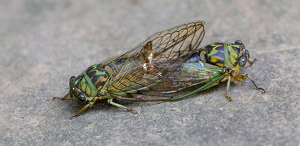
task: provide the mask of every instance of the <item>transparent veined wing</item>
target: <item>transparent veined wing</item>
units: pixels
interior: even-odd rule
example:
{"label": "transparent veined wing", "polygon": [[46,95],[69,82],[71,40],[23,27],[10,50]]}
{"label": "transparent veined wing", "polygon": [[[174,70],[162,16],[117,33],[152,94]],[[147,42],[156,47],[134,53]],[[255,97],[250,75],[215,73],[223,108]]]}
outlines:
{"label": "transparent veined wing", "polygon": [[[201,42],[203,38],[205,33],[206,25],[204,21],[194,21],[173,27],[169,29],[156,33],[136,46],[136,47],[122,55],[116,58],[111,59],[103,63],[106,69],[109,74],[109,82],[106,83],[104,91],[114,97],[123,98],[120,96],[126,96],[127,99],[130,93],[140,93],[140,91],[153,87],[175,70],[183,63],[187,60],[193,51],[198,47]],[[177,63],[166,67],[168,67],[168,71],[163,69],[167,66],[158,66],[154,64],[160,63],[164,63],[168,62],[172,62]]]}
{"label": "transparent veined wing", "polygon": [[[196,85],[205,84],[209,82],[214,78],[222,73],[222,69],[220,67],[206,63],[200,62],[193,62],[191,63],[186,63],[182,64],[175,70],[171,72],[168,76],[164,78],[155,86],[148,89],[150,91],[154,91],[158,92],[167,93],[177,92],[183,89],[185,89]],[[168,72],[170,68],[164,67],[164,71]],[[172,63],[173,65],[177,65],[177,63]],[[168,66],[170,66],[169,62]]]}
{"label": "transparent veined wing", "polygon": [[[167,100],[181,94],[178,94],[181,90],[188,89],[191,87],[196,87],[198,88],[212,83],[213,79],[219,78],[223,76],[222,68],[217,66],[206,63],[201,62],[186,62],[182,64],[178,65],[178,63],[174,62],[162,62],[154,64],[158,68],[163,68],[161,72],[170,72],[170,69],[172,69],[172,66],[178,66],[175,70],[174,70],[167,76],[162,79],[154,86],[141,91],[139,92],[142,94],[132,94],[132,96],[136,98],[128,97],[122,97],[122,99],[133,100],[139,100],[139,98],[143,98],[143,100]],[[185,91],[186,94],[194,90],[192,89],[189,91]]]}

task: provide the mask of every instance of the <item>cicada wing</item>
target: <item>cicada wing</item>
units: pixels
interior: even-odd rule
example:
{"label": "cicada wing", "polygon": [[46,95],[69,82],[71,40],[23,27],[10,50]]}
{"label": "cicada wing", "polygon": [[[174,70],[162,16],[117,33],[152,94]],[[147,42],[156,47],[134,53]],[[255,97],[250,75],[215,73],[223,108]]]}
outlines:
{"label": "cicada wing", "polygon": [[[194,62],[192,63],[184,63],[180,65],[177,69],[173,71],[166,77],[161,80],[157,85],[150,88],[148,90],[160,92],[164,93],[168,93],[177,92],[183,89],[184,89],[197,85],[205,84],[209,82],[216,76],[222,73],[222,69],[220,67],[213,65],[201,62]],[[168,70],[167,66],[164,70],[168,71]]]}
{"label": "cicada wing", "polygon": [[[169,75],[162,79],[154,86],[141,91],[135,94],[130,94],[127,96],[117,97],[118,99],[138,101],[146,101],[169,100],[178,94],[182,90],[190,88],[195,86],[200,87],[212,81],[213,78],[222,74],[222,70],[220,67],[213,65],[201,62],[194,62],[192,63],[186,63],[180,64],[180,66],[169,74]],[[168,72],[172,69],[172,66],[178,66],[178,63],[174,62],[165,62],[163,63],[156,63],[155,66],[163,68],[163,71]],[[188,92],[190,91],[185,91]]]}
{"label": "cicada wing", "polygon": [[[152,49],[146,51],[155,55],[151,58],[156,61],[173,60],[177,60],[180,58],[187,58],[190,52],[196,49],[200,44],[205,34],[206,27],[206,23],[202,20],[198,20],[176,26],[156,33],[151,36],[139,44],[131,50],[120,56],[115,58],[112,58],[102,63],[105,64],[118,60],[134,59],[135,58],[141,56],[145,53],[145,48],[148,48],[151,42]],[[142,61],[141,59],[137,61]]]}
{"label": "cicada wing", "polygon": [[[160,80],[166,77],[173,71],[178,68],[178,66],[187,60],[190,55],[199,45],[204,37],[206,25],[204,21],[195,21],[188,23],[184,24],[156,33],[147,39],[142,42],[133,49],[118,57],[114,59],[109,60],[103,63],[103,64],[109,71],[110,76],[109,81],[106,85],[106,91],[113,96],[116,94],[115,96],[119,95],[119,93],[126,93],[130,91],[138,90],[142,90],[146,87],[153,86]],[[164,72],[163,67],[154,66],[159,62],[176,62],[177,64],[173,66],[169,67],[168,72]]]}

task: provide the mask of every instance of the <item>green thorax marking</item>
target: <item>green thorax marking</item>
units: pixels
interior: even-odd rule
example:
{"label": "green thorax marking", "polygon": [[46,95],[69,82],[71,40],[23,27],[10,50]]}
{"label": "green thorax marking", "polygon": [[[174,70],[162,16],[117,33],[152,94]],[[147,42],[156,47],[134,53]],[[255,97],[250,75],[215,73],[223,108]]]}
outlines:
{"label": "green thorax marking", "polygon": [[82,80],[83,84],[81,86],[81,90],[85,92],[90,97],[87,97],[87,100],[91,100],[98,95],[98,91],[100,91],[102,96],[103,95],[101,91],[102,91],[103,86],[105,85],[108,79],[107,80],[107,75],[105,70],[102,64],[95,64],[86,69],[81,75],[82,76],[83,76]]}
{"label": "green thorax marking", "polygon": [[91,80],[86,73],[86,71],[84,71],[83,74],[85,79],[89,86],[91,90],[90,91],[91,95],[90,93],[90,97],[86,97],[88,101],[89,100],[90,101],[91,100],[95,97],[97,96],[97,90],[95,86],[92,82]]}
{"label": "green thorax marking", "polygon": [[234,45],[230,43],[223,43],[224,45],[224,60],[225,66],[229,69],[233,70],[237,70],[239,69],[238,60],[237,60],[239,56],[238,55],[235,49],[232,48],[234,47],[239,48],[239,46],[238,45]]}

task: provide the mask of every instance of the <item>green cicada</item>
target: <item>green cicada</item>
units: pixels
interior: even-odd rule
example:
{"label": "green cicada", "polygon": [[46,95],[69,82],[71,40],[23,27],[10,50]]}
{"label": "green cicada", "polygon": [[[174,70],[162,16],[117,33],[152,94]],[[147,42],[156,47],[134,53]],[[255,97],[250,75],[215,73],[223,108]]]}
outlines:
{"label": "green cicada", "polygon": [[[247,78],[250,79],[257,90],[261,90],[263,95],[264,92],[265,94],[265,90],[256,86],[256,85],[252,79],[247,73],[243,74],[239,74],[239,68],[245,66],[248,61],[251,67],[253,62],[249,61],[250,57],[250,54],[248,50],[246,50],[244,44],[238,40],[234,43],[212,43],[202,48],[198,49],[191,53],[192,55],[182,64],[178,66],[176,70],[175,70],[155,86],[150,89],[155,90],[158,92],[171,93],[177,93],[181,90],[190,87],[195,86],[199,88],[182,96],[175,96],[169,100],[174,101],[179,100],[201,91],[212,87],[219,84],[219,82],[223,82],[227,80],[227,91],[226,96],[230,102],[232,100],[229,96],[229,90],[231,78],[232,76],[235,81],[241,81]],[[164,72],[168,72],[168,66],[175,66],[179,65],[175,62],[171,63],[167,63],[157,65],[159,66],[163,66]]]}
{"label": "green cicada", "polygon": [[[97,100],[107,99],[108,103],[118,107],[136,113],[134,110],[117,103],[112,100],[115,99],[137,101],[170,101],[179,100],[198,92],[209,88],[227,80],[227,92],[226,97],[231,100],[228,93],[231,77],[238,81],[241,81],[248,77],[257,89],[265,92],[265,90],[257,87],[253,80],[246,74],[239,74],[239,68],[245,66],[247,62],[252,64],[249,60],[250,54],[245,48],[244,44],[240,41],[233,43],[213,43],[199,49],[197,49],[204,36],[206,25],[204,21],[196,21],[184,24],[156,33],[142,42],[133,49],[118,57],[107,60],[102,63],[93,65],[76,77],[71,77],[69,82],[70,88],[69,92],[64,97],[59,99],[64,100],[69,96],[76,100],[82,101],[87,103],[73,118],[77,116],[88,108],[93,106]],[[199,88],[181,96],[176,96],[179,91],[195,86]]]}
{"label": "green cicada", "polygon": [[[164,88],[162,84],[158,84],[161,82],[181,66],[189,58],[199,45],[204,37],[206,25],[204,21],[195,21],[184,24],[156,33],[142,42],[133,49],[118,57],[110,59],[99,64],[92,65],[76,77],[72,76],[69,82],[69,92],[62,98],[55,97],[53,98],[64,100],[69,96],[73,99],[87,103],[73,118],[77,116],[88,108],[93,106],[97,100],[106,99],[109,104],[125,109],[134,113],[138,113],[135,111],[113,101],[115,99],[135,101],[156,101],[171,100],[170,96],[164,96],[165,92],[155,92],[155,86],[160,85]],[[166,72],[165,67],[169,67]],[[165,65],[170,64],[170,67]]]}

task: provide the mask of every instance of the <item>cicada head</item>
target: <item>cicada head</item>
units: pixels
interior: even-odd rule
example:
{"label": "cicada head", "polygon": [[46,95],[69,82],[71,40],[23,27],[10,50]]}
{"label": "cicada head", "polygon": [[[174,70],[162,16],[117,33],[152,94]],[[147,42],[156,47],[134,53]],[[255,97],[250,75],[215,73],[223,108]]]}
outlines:
{"label": "cicada head", "polygon": [[95,64],[86,69],[85,71],[76,77],[74,76],[70,78],[70,83],[69,81],[70,87],[70,97],[76,100],[85,101],[90,101],[94,99],[94,97],[98,96],[98,89],[100,94],[104,94],[101,91],[101,90],[107,81],[108,75],[103,67],[103,65],[101,64]]}
{"label": "cicada head", "polygon": [[239,40],[238,40],[234,42],[236,43],[213,43],[206,46],[200,50],[200,60],[208,63],[216,65],[221,67],[225,67],[232,70],[238,70],[240,66],[241,67],[244,67],[249,59],[250,57],[250,53],[245,48],[244,44]]}
{"label": "cicada head", "polygon": [[73,75],[70,79],[69,83],[70,89],[69,94],[70,92],[70,97],[76,100],[82,101],[86,101],[86,97],[87,95],[81,91],[80,87],[76,86],[76,82],[77,83],[79,82],[80,84],[80,79],[78,79],[74,76]]}
{"label": "cicada head", "polygon": [[239,46],[236,52],[237,52],[239,56],[237,60],[240,67],[244,67],[249,59],[250,59],[250,54],[248,50],[246,50],[244,45],[240,40],[236,40],[238,41],[235,41],[235,45],[238,45]]}

